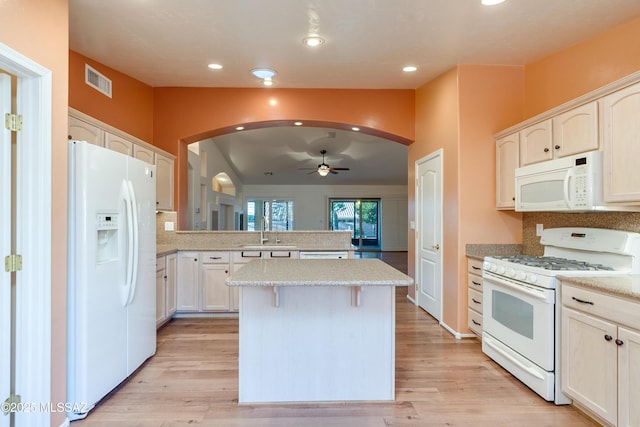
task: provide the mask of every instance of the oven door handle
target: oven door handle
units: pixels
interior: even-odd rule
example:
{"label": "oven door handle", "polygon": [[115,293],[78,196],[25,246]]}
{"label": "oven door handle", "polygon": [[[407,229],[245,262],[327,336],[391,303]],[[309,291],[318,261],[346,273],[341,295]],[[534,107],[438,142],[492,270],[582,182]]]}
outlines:
{"label": "oven door handle", "polygon": [[548,291],[542,290],[537,290],[533,289],[525,284],[515,284],[508,281],[493,277],[489,278],[485,276],[484,278],[489,284],[489,285],[493,284],[497,286],[501,286],[522,294],[529,296],[537,300],[543,301],[549,303],[555,303],[553,296],[554,295],[550,295]]}

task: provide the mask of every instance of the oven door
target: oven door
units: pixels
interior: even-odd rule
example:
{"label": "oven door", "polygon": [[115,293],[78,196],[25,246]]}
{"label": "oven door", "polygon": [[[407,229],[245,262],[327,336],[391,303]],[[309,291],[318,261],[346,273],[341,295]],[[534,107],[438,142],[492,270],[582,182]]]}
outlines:
{"label": "oven door", "polygon": [[554,371],[554,345],[555,291],[522,283],[495,275],[489,272],[483,272],[483,330],[505,345],[548,372]]}

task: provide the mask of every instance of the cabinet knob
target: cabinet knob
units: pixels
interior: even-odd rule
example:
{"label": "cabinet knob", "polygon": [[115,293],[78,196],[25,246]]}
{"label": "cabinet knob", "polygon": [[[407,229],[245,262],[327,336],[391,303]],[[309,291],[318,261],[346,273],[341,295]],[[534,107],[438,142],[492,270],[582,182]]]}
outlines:
{"label": "cabinet knob", "polygon": [[616,339],[615,342],[618,346],[621,346],[625,343],[622,340],[618,339]]}
{"label": "cabinet knob", "polygon": [[194,258],[194,262],[197,262],[199,260],[196,258]]}
{"label": "cabinet knob", "polygon": [[545,147],[544,150],[545,154],[546,153],[550,151],[549,148]]}
{"label": "cabinet knob", "polygon": [[604,334],[604,339],[607,341],[611,341],[613,339],[611,335],[606,334],[605,336]]}
{"label": "cabinet knob", "polygon": [[560,149],[560,146],[559,145],[555,145],[554,147],[556,150]]}

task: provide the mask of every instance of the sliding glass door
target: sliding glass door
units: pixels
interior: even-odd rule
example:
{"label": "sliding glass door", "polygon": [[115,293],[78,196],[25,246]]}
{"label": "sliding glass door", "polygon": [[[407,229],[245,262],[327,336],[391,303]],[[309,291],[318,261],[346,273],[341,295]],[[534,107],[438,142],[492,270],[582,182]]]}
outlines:
{"label": "sliding glass door", "polygon": [[367,249],[376,250],[380,250],[380,199],[346,199],[330,198],[329,203],[330,230],[348,230],[352,231],[352,243],[361,250]]}

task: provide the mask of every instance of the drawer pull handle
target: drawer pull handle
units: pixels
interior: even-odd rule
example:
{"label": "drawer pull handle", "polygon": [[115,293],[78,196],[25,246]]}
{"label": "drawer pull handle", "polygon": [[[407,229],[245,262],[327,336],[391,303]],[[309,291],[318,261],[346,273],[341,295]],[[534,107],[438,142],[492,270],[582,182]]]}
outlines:
{"label": "drawer pull handle", "polygon": [[616,339],[615,342],[618,346],[621,346],[625,343],[622,340],[618,339]]}
{"label": "drawer pull handle", "polygon": [[480,326],[481,326],[481,323],[478,322],[473,319],[472,320],[472,321],[475,325]]}
{"label": "drawer pull handle", "polygon": [[477,282],[472,280],[472,284],[473,284],[477,286],[482,286],[482,283]]}
{"label": "drawer pull handle", "polygon": [[585,304],[594,305],[594,303],[590,301],[584,300],[574,297],[572,297],[572,299],[579,303]]}
{"label": "drawer pull handle", "polygon": [[611,335],[606,334],[605,336],[604,334],[604,339],[607,341],[611,341],[613,339]]}
{"label": "drawer pull handle", "polygon": [[219,256],[213,257],[214,256],[210,257],[209,258],[213,260],[218,260],[223,258]]}
{"label": "drawer pull handle", "polygon": [[472,301],[477,304],[481,304],[481,302],[476,300],[477,299],[472,298]]}
{"label": "drawer pull handle", "polygon": [[477,270],[481,270],[481,267],[473,266],[472,265],[472,269]]}

